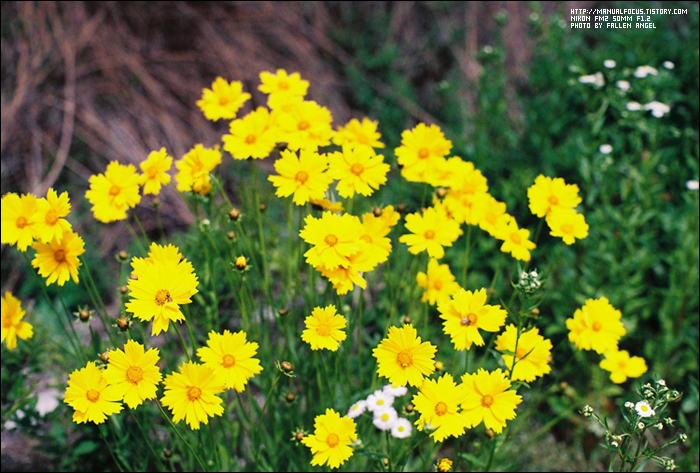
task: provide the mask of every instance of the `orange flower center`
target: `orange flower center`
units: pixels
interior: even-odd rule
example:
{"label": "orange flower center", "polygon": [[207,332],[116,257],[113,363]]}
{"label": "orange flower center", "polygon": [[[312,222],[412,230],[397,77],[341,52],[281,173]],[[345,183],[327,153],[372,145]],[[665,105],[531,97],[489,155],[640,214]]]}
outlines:
{"label": "orange flower center", "polygon": [[309,176],[307,172],[303,171],[299,171],[295,176],[295,180],[300,183],[303,184],[308,180]]}
{"label": "orange flower center", "polygon": [[430,240],[434,239],[435,237],[435,232],[432,230],[427,230],[424,234],[424,238]]}
{"label": "orange flower center", "polygon": [[481,403],[483,407],[488,408],[493,404],[494,400],[494,398],[490,395],[484,395],[482,399],[482,403]]}
{"label": "orange flower center", "polygon": [[467,316],[461,318],[460,323],[463,326],[470,326],[475,324],[477,320],[477,316],[473,313],[470,313],[466,315]]}
{"label": "orange flower center", "polygon": [[236,363],[235,357],[229,354],[227,354],[223,356],[222,361],[222,365],[224,368],[228,368],[233,367]]}
{"label": "orange flower center", "polygon": [[65,261],[65,252],[63,249],[59,249],[55,251],[54,256],[55,261],[56,261],[59,263],[61,263]]}
{"label": "orange flower center", "polygon": [[165,304],[167,302],[172,302],[172,298],[168,290],[164,289],[159,289],[161,290],[158,290],[155,296],[155,303],[161,306]]}
{"label": "orange flower center", "polygon": [[338,237],[332,234],[330,234],[326,236],[324,240],[327,245],[332,247],[336,245],[338,242]]}
{"label": "orange flower center", "polygon": [[298,130],[302,131],[307,130],[310,126],[309,122],[305,120],[302,120],[298,122]]}
{"label": "orange flower center", "polygon": [[570,234],[573,233],[574,229],[573,225],[567,223],[567,224],[562,225],[561,228],[562,232],[566,234]]}
{"label": "orange flower center", "polygon": [[360,237],[362,238],[361,239],[371,244],[373,241],[372,237],[369,235],[364,235]]}
{"label": "orange flower center", "polygon": [[356,163],[352,165],[351,170],[352,173],[359,176],[364,170],[364,168],[361,164],[357,163]]}
{"label": "orange flower center", "polygon": [[443,286],[443,282],[441,280],[437,280],[433,282],[433,286],[435,290],[441,290]]}
{"label": "orange flower center", "polygon": [[115,196],[119,194],[121,190],[119,186],[113,184],[109,191],[109,193],[111,196]]}
{"label": "orange flower center", "polygon": [[327,438],[326,442],[328,446],[332,448],[337,446],[339,443],[339,438],[337,434],[331,433]]}
{"label": "orange flower center", "polygon": [[446,414],[448,409],[446,404],[445,403],[441,401],[436,404],[434,410],[435,414],[439,416],[442,416]]}
{"label": "orange flower center", "polygon": [[87,391],[86,396],[89,401],[94,403],[98,401],[100,396],[100,394],[97,390],[91,389]]}
{"label": "orange flower center", "polygon": [[430,152],[427,148],[423,147],[418,151],[418,158],[421,159],[425,159],[429,157],[430,153]]}
{"label": "orange flower center", "polygon": [[558,203],[559,202],[557,197],[553,195],[548,198],[549,203],[553,206],[556,206]]}
{"label": "orange flower center", "polygon": [[228,97],[222,96],[220,96],[219,99],[219,105],[222,106],[226,106],[229,102]]}
{"label": "orange flower center", "polygon": [[7,329],[13,326],[13,321],[11,316],[3,316],[2,319],[2,327]]}
{"label": "orange flower center", "polygon": [[597,332],[601,330],[602,329],[602,325],[599,321],[595,321],[592,325],[592,329]]}
{"label": "orange flower center", "polygon": [[625,370],[626,368],[626,362],[624,361],[619,361],[618,364],[618,368],[621,370]]}
{"label": "orange flower center", "polygon": [[399,366],[405,368],[409,367],[413,365],[413,357],[412,353],[408,350],[403,350],[397,354],[396,361]]}
{"label": "orange flower center", "polygon": [[189,387],[186,394],[189,401],[195,401],[201,397],[201,389],[197,387],[193,386],[192,386],[190,387]]}
{"label": "orange flower center", "polygon": [[21,216],[17,218],[16,223],[16,227],[19,229],[21,229],[28,225],[27,219],[23,216]]}
{"label": "orange flower center", "polygon": [[358,143],[363,144],[368,144],[369,142],[368,138],[366,136],[362,135],[358,135],[357,138]]}
{"label": "orange flower center", "polygon": [[518,348],[516,352],[516,358],[519,360],[523,358],[528,352],[530,350],[526,350],[523,348]]}
{"label": "orange flower center", "polygon": [[323,336],[329,336],[331,331],[331,330],[330,326],[326,323],[321,323],[316,329],[318,335]]}
{"label": "orange flower center", "polygon": [[280,80],[278,83],[278,88],[281,90],[288,90],[290,86],[289,86],[288,82],[284,80]]}
{"label": "orange flower center", "polygon": [[57,212],[53,209],[51,209],[46,213],[45,218],[45,223],[48,225],[55,225],[59,218]]}
{"label": "orange flower center", "polygon": [[517,245],[520,245],[522,241],[520,236],[518,232],[512,232],[510,235],[510,237],[511,241]]}
{"label": "orange flower center", "polygon": [[254,134],[249,134],[245,139],[245,143],[250,145],[255,143],[257,138],[256,137]]}
{"label": "orange flower center", "polygon": [[133,384],[139,383],[143,378],[143,369],[137,366],[132,366],[127,369],[126,374],[126,379]]}

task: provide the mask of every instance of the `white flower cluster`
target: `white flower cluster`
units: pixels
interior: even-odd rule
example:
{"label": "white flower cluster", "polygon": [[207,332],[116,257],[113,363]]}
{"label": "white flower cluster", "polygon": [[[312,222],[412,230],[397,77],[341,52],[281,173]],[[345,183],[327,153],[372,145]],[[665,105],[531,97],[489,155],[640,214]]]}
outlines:
{"label": "white flower cluster", "polygon": [[605,83],[605,81],[602,72],[596,72],[595,74],[582,76],[578,79],[580,83],[588,84],[592,84],[598,87],[602,87]]}
{"label": "white flower cluster", "polygon": [[351,418],[356,418],[366,411],[373,413],[373,424],[379,429],[383,431],[390,430],[393,437],[401,439],[409,437],[412,431],[412,423],[407,419],[399,417],[397,411],[393,406],[395,398],[403,396],[408,392],[406,386],[387,384],[381,389],[375,391],[364,400],[359,400],[350,407],[347,414]]}
{"label": "white flower cluster", "polygon": [[637,67],[634,73],[634,76],[638,78],[644,78],[648,76],[649,75],[658,75],[658,70],[652,66],[644,65],[645,66],[641,66]]}

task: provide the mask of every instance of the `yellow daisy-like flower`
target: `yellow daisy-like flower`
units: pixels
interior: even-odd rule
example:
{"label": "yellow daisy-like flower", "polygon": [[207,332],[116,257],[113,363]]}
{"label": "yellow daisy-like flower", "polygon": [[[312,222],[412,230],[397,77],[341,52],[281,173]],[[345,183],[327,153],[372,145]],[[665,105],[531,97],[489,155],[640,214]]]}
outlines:
{"label": "yellow daisy-like flower", "polygon": [[203,88],[202,98],[196,102],[197,106],[201,109],[207,119],[213,121],[221,119],[233,119],[240,108],[252,95],[243,92],[241,81],[233,81],[229,83],[223,77],[217,77],[212,85],[212,89]]}
{"label": "yellow daisy-like flower", "polygon": [[[538,377],[548,374],[551,370],[548,360],[552,349],[551,341],[541,336],[537,328],[521,333],[518,340],[517,335],[517,327],[511,324],[506,327],[505,331],[497,337],[495,346],[497,351],[515,353],[516,360],[511,379],[529,382],[533,381]],[[513,354],[502,353],[502,358],[509,372],[513,364]],[[516,348],[516,338],[517,340],[517,351]]]}
{"label": "yellow daisy-like flower", "polygon": [[482,218],[488,201],[489,195],[484,192],[474,194],[462,191],[457,191],[450,189],[443,201],[445,207],[455,221],[459,223],[465,223],[469,225],[478,225]]}
{"label": "yellow daisy-like flower", "polygon": [[483,175],[479,169],[476,169],[473,163],[468,161],[464,161],[460,159],[459,161],[454,161],[455,165],[451,181],[447,184],[452,190],[474,195],[488,193],[488,188],[487,179]]}
{"label": "yellow daisy-like flower", "polygon": [[459,406],[464,397],[464,390],[462,385],[456,385],[450,373],[446,373],[436,380],[425,379],[420,388],[419,393],[413,396],[412,401],[416,410],[422,415],[415,423],[420,431],[425,428],[436,429],[430,434],[436,442],[441,442],[451,436],[457,437],[461,436],[469,425],[469,421],[460,411]]}
{"label": "yellow daisy-like flower", "polygon": [[170,183],[171,178],[168,173],[172,164],[173,158],[167,154],[167,150],[163,147],[158,151],[151,151],[146,160],[140,163],[140,167],[143,174],[139,175],[139,182],[143,187],[143,195],[149,194],[158,195],[162,186]]}
{"label": "yellow daisy-like flower", "polygon": [[428,302],[431,306],[448,300],[460,287],[447,264],[440,265],[437,260],[431,258],[428,264],[427,273],[418,272],[416,279],[419,286],[425,288],[425,292],[423,293],[422,302]]}
{"label": "yellow daisy-like flower", "polygon": [[438,126],[434,125],[427,126],[423,123],[419,123],[413,130],[405,130],[402,134],[401,146],[395,149],[395,153],[398,159],[398,163],[403,166],[401,173],[407,180],[421,182],[427,179],[425,175],[433,165],[434,158],[444,158],[448,154],[452,147],[451,141],[447,140]]}
{"label": "yellow daisy-like flower", "polygon": [[221,334],[211,330],[209,334],[206,347],[199,348],[196,353],[204,365],[210,367],[223,381],[227,389],[234,389],[238,392],[242,392],[250,379],[263,370],[258,359],[254,358],[257,352],[258,344],[254,342],[248,342],[246,332],[242,331],[232,333],[227,329]]}
{"label": "yellow daisy-like flower", "polygon": [[272,95],[285,94],[302,97],[306,95],[309,84],[308,81],[301,79],[300,73],[296,72],[289,74],[283,69],[278,69],[275,75],[269,72],[261,72],[259,76],[262,84],[257,89],[264,93]]}
{"label": "yellow daisy-like flower", "polygon": [[438,462],[437,467],[437,471],[445,473],[451,471],[453,463],[452,461],[447,458],[443,458]]}
{"label": "yellow daisy-like flower", "polygon": [[356,119],[352,119],[343,127],[339,127],[334,136],[333,141],[336,145],[364,146],[372,148],[383,148],[386,146],[380,141],[381,135],[377,130],[378,122],[363,118],[361,122]]}
{"label": "yellow daisy-like flower", "polygon": [[328,278],[339,295],[345,294],[351,290],[357,285],[366,290],[367,285],[365,280],[360,273],[373,270],[376,265],[376,263],[370,250],[370,245],[360,241],[359,244],[360,251],[348,257],[347,267],[339,266],[331,270],[322,265],[316,267],[324,277]]}
{"label": "yellow daisy-like flower", "polygon": [[223,392],[225,387],[222,381],[212,368],[192,362],[187,362],[182,365],[179,372],[175,372],[166,376],[164,383],[165,392],[161,400],[162,404],[170,409],[173,415],[173,422],[177,423],[184,419],[192,430],[199,430],[201,424],[207,425],[209,417],[220,416],[224,413],[223,400],[216,395]]}
{"label": "yellow daisy-like flower", "polygon": [[64,402],[74,409],[73,421],[78,424],[90,421],[96,424],[103,423],[107,416],[122,411],[121,398],[115,386],[108,386],[107,382],[103,375],[102,370],[98,368],[94,362],[88,362],[84,368],[75,371],[69,376],[68,385],[64,395]]}
{"label": "yellow daisy-like flower", "polygon": [[2,197],[1,204],[1,217],[0,242],[10,244],[17,244],[18,249],[23,252],[32,244],[34,237],[34,228],[36,220],[37,208],[37,198],[31,194],[23,194],[21,197],[14,193],[9,193]]}
{"label": "yellow daisy-like flower", "polygon": [[338,213],[343,212],[344,208],[342,202],[338,201],[339,202],[331,202],[330,200],[323,198],[325,199],[310,199],[309,202],[315,207],[321,210],[327,210]]}
{"label": "yellow daisy-like flower", "polygon": [[123,165],[113,160],[108,165],[104,174],[94,175],[89,178],[90,187],[85,195],[88,200],[92,205],[92,210],[96,219],[104,223],[127,219],[127,209],[135,207],[140,201],[141,197],[139,186],[139,177],[134,165]]}
{"label": "yellow daisy-like flower", "polygon": [[425,376],[429,376],[435,371],[434,360],[437,348],[429,342],[421,342],[421,338],[417,336],[417,330],[411,325],[405,325],[401,328],[390,326],[388,335],[373,351],[373,355],[378,361],[378,375],[389,379],[390,383],[403,386],[407,384],[414,386],[420,386]]}
{"label": "yellow daisy-like flower", "polygon": [[331,468],[337,468],[353,455],[352,443],[357,439],[356,426],[355,422],[346,416],[342,416],[332,409],[326,409],[326,413],[315,417],[314,433],[304,437],[301,441],[304,445],[310,448],[313,455],[311,462],[312,466],[327,464]]}
{"label": "yellow daisy-like flower", "polygon": [[431,258],[441,259],[444,255],[444,246],[452,246],[452,243],[457,240],[462,233],[459,223],[449,217],[444,213],[431,207],[425,210],[422,215],[418,213],[410,214],[405,217],[406,222],[405,226],[412,234],[402,235],[399,239],[400,242],[406,243],[409,247],[409,252],[416,254],[426,250]]}
{"label": "yellow daisy-like flower", "polygon": [[177,184],[177,190],[183,192],[191,191],[197,194],[206,195],[211,191],[212,187],[209,177],[210,172],[221,163],[221,154],[220,150],[204,148],[202,144],[197,144],[180,160],[175,163],[178,172],[175,177]]}
{"label": "yellow daisy-like flower", "polygon": [[489,194],[487,194],[482,209],[478,224],[480,228],[495,237],[497,228],[502,225],[507,225],[508,222],[514,218],[506,213],[506,204],[495,199]]}
{"label": "yellow daisy-like flower", "polygon": [[147,400],[156,398],[157,388],[162,379],[159,367],[155,364],[159,361],[159,351],[156,347],[144,352],[144,346],[133,340],[128,340],[124,346],[124,350],[116,349],[109,352],[109,364],[102,374],[108,385],[113,386],[116,393],[127,405],[131,410],[137,407]]}
{"label": "yellow daisy-like flower", "polygon": [[241,160],[249,158],[263,159],[270,155],[276,144],[277,138],[277,134],[276,129],[270,127],[270,115],[268,110],[264,107],[258,107],[258,109],[239,119],[235,120],[230,123],[230,134],[223,136],[223,148],[232,155],[234,159]]}
{"label": "yellow daisy-like flower", "polygon": [[167,331],[170,321],[181,321],[185,319],[180,306],[191,302],[191,296],[197,293],[198,278],[195,274],[192,264],[185,259],[181,259],[176,247],[169,245],[167,250],[153,242],[150,248],[149,258],[132,258],[133,273],[138,279],[130,279],[128,283],[131,299],[126,304],[126,311],[143,321],[153,320],[152,335],[157,335],[163,330]]}
{"label": "yellow daisy-like flower", "polygon": [[306,217],[304,227],[300,232],[300,237],[313,246],[304,255],[308,264],[317,267],[322,265],[330,271],[340,266],[347,268],[350,264],[350,257],[360,252],[361,245],[358,241],[363,232],[361,223],[357,217],[349,214],[340,215],[330,212],[324,212],[321,218],[317,219],[310,215]]}
{"label": "yellow daisy-like flower", "polygon": [[452,186],[457,174],[458,170],[463,166],[464,162],[459,156],[454,156],[448,159],[443,157],[435,157],[431,159],[430,167],[429,165],[423,175],[425,182],[435,187],[444,187],[449,188]]}
{"label": "yellow daisy-like flower", "polygon": [[339,181],[337,185],[337,191],[344,198],[352,197],[356,192],[369,197],[377,189],[386,182],[386,175],[391,167],[383,161],[383,155],[376,155],[373,149],[368,147],[352,147],[346,144],[342,148],[342,152],[335,152],[328,155],[330,174]]}
{"label": "yellow daisy-like flower", "polygon": [[515,410],[522,400],[515,390],[509,390],[511,383],[500,369],[490,372],[480,368],[475,374],[464,374],[462,380],[466,394],[461,405],[463,413],[470,423],[472,428],[483,422],[487,429],[491,429],[496,433],[500,434],[506,425],[506,421],[516,418]]}
{"label": "yellow daisy-like flower", "polygon": [[535,182],[528,190],[529,207],[532,213],[539,217],[543,217],[547,215],[555,208],[568,208],[573,209],[582,201],[578,195],[579,187],[575,184],[566,184],[563,178],[551,178],[540,175],[535,180]]}
{"label": "yellow daisy-like flower", "polygon": [[456,350],[470,349],[472,344],[483,347],[484,341],[479,331],[497,332],[505,323],[507,312],[498,305],[494,306],[486,304],[487,296],[485,288],[474,292],[459,288],[450,299],[438,304],[438,310],[442,319],[445,333],[449,335]]}
{"label": "yellow daisy-like flower", "polygon": [[69,231],[64,233],[60,242],[55,239],[48,243],[43,243],[35,242],[32,246],[37,252],[32,262],[32,266],[38,269],[38,273],[43,277],[47,278],[46,283],[47,286],[55,282],[61,287],[70,278],[76,283],[78,283],[78,269],[81,265],[79,258],[85,251],[84,246],[84,242],[81,237],[72,231]]}
{"label": "yellow daisy-like flower", "polygon": [[329,145],[333,132],[331,126],[332,116],[329,110],[312,101],[304,101],[290,107],[288,112],[280,113],[277,119],[280,134],[279,141],[286,141],[290,149],[294,150],[305,149],[316,150],[320,146]]}
{"label": "yellow daisy-like flower", "polygon": [[500,249],[503,253],[510,253],[516,259],[523,261],[530,261],[531,257],[530,250],[536,249],[536,243],[529,241],[530,232],[526,229],[519,229],[517,223],[514,219],[503,219],[498,222],[496,230],[496,238],[504,241]]}
{"label": "yellow daisy-like flower", "polygon": [[362,250],[369,253],[368,257],[375,265],[386,261],[392,249],[391,240],[385,236],[390,232],[391,228],[384,216],[377,217],[372,213],[367,213],[362,216],[362,225],[363,231],[360,238],[368,244]]}
{"label": "yellow daisy-like flower", "polygon": [[324,308],[316,307],[312,312],[312,314],[305,319],[306,330],[303,331],[301,339],[310,345],[312,350],[327,349],[337,352],[340,342],[346,339],[346,334],[344,330],[347,320],[341,315],[337,314],[335,305],[330,305]]}
{"label": "yellow daisy-like flower", "polygon": [[53,188],[49,188],[46,198],[38,199],[35,223],[33,228],[37,239],[43,243],[47,243],[54,239],[61,240],[65,232],[71,231],[71,224],[64,217],[68,215],[71,208],[68,193],[64,192],[59,196]]}
{"label": "yellow daisy-like flower", "polygon": [[274,162],[275,169],[279,175],[267,177],[277,189],[276,196],[281,197],[287,197],[293,194],[293,202],[301,207],[312,199],[323,199],[326,191],[333,180],[331,176],[326,172],[328,164],[326,156],[312,150],[302,149],[299,156],[294,151],[288,150],[281,151],[281,157]]}
{"label": "yellow daisy-like flower", "polygon": [[613,307],[605,296],[599,299],[588,299],[582,308],[576,310],[573,318],[566,320],[566,326],[570,330],[569,340],[574,343],[578,349],[593,350],[600,354],[617,350],[618,340],[627,333],[621,321],[621,312]]}
{"label": "yellow daisy-like flower", "polygon": [[1,299],[1,341],[6,343],[7,349],[12,350],[16,347],[18,337],[23,340],[31,338],[33,334],[33,328],[31,324],[22,320],[26,312],[21,307],[20,301],[16,298],[8,291]]}
{"label": "yellow daisy-like flower", "polygon": [[631,357],[627,351],[623,350],[618,350],[605,352],[605,359],[600,362],[599,366],[603,369],[611,372],[610,377],[611,381],[617,384],[623,383],[629,378],[638,378],[647,371],[647,365],[643,358],[636,356]]}
{"label": "yellow daisy-like flower", "polygon": [[561,237],[567,245],[573,244],[576,239],[583,239],[587,237],[589,228],[583,215],[579,214],[574,210],[569,208],[554,208],[546,217],[547,223],[551,230],[550,235],[557,237]]}

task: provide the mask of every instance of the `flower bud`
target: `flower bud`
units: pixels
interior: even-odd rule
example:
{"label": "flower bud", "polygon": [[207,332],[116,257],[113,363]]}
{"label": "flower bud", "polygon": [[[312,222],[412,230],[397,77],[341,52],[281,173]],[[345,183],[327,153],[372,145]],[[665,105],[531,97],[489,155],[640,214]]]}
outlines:
{"label": "flower bud", "polygon": [[128,253],[124,250],[122,250],[118,252],[117,256],[118,260],[119,260],[123,262],[127,260],[128,258]]}
{"label": "flower bud", "polygon": [[236,235],[235,232],[231,231],[230,230],[227,234],[227,238],[230,240],[231,240],[235,239]]}
{"label": "flower bud", "polygon": [[380,207],[378,206],[373,208],[373,214],[375,217],[379,217],[382,215],[383,211],[384,210]]}
{"label": "flower bud", "polygon": [[106,364],[107,363],[109,362],[109,351],[105,351],[101,353],[99,357],[101,362]]}
{"label": "flower bud", "polygon": [[228,216],[229,214],[230,219],[235,221],[236,220],[240,217],[241,213],[240,213],[239,209],[234,207],[230,210]]}
{"label": "flower bud", "polygon": [[288,372],[288,373],[293,371],[293,366],[290,362],[286,361],[283,361],[280,365],[284,371]]}
{"label": "flower bud", "polygon": [[121,317],[116,320],[117,326],[118,326],[120,330],[125,331],[130,327],[130,321],[128,317]]}
{"label": "flower bud", "polygon": [[286,401],[289,403],[291,403],[295,401],[296,397],[294,394],[294,393],[289,392],[285,397]]}
{"label": "flower bud", "polygon": [[445,197],[447,192],[445,188],[441,187],[439,187],[436,189],[436,193],[437,197],[441,199]]}

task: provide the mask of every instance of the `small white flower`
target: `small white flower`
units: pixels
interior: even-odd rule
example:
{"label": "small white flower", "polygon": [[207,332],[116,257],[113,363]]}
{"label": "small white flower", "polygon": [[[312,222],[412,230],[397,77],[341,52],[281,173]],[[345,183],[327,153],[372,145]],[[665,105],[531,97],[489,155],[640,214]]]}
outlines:
{"label": "small white flower", "polygon": [[671,70],[675,68],[675,64],[673,62],[669,61],[665,61],[663,64],[663,66],[667,69]]}
{"label": "small white flower", "polygon": [[630,89],[630,87],[631,87],[629,82],[625,80],[620,80],[616,82],[616,86],[623,91],[626,91]]}
{"label": "small white flower", "polygon": [[483,47],[483,51],[485,54],[489,54],[493,53],[493,47],[489,45],[487,45]]}
{"label": "small white flower", "polygon": [[350,407],[347,413],[347,416],[352,419],[356,418],[366,411],[366,407],[367,409],[367,404],[365,400],[359,400]]}
{"label": "small white flower", "polygon": [[611,446],[617,448],[619,445],[617,441],[612,441],[611,444]]}
{"label": "small white flower", "polygon": [[383,392],[388,395],[395,397],[399,397],[404,396],[407,392],[406,386],[404,386],[393,384],[388,384],[383,387]]}
{"label": "small white flower", "polygon": [[657,384],[661,386],[666,386],[666,384],[665,380],[661,379],[659,379],[658,381],[657,379]]}
{"label": "small white flower", "polygon": [[683,433],[679,434],[679,440],[682,442],[686,442],[688,438],[687,434]]}
{"label": "small white flower", "polygon": [[394,397],[385,393],[381,390],[376,390],[373,394],[369,395],[366,400],[366,406],[369,411],[374,412],[375,410],[393,406]]}
{"label": "small white flower", "polygon": [[644,78],[648,75],[658,75],[658,72],[656,68],[646,65],[642,66],[640,66],[635,70],[634,75],[635,77],[640,78]]}
{"label": "small white flower", "polygon": [[636,403],[635,408],[636,411],[639,416],[645,418],[652,417],[655,413],[654,409],[650,405],[645,399]]}
{"label": "small white flower", "polygon": [[392,429],[394,425],[398,418],[398,415],[396,411],[393,407],[385,407],[387,408],[377,409],[374,411],[374,415],[373,424],[380,430],[384,431]]}
{"label": "small white flower", "polygon": [[634,403],[630,402],[632,401],[627,401],[626,403],[625,401],[624,407],[631,409],[634,407]]}
{"label": "small white flower", "polygon": [[616,61],[611,59],[606,59],[603,63],[606,68],[610,68],[611,69],[616,67]]}
{"label": "small white flower", "polygon": [[687,189],[692,190],[696,190],[700,189],[700,182],[699,184],[698,180],[688,180],[686,183],[686,185]]}
{"label": "small white flower", "polygon": [[656,428],[660,430],[664,429],[663,428],[663,424],[662,423],[658,423],[657,425],[656,423]]}
{"label": "small white flower", "polygon": [[607,154],[606,155],[611,153],[613,149],[611,145],[609,144],[602,144],[599,148],[600,153],[605,154]]}
{"label": "small white flower", "polygon": [[601,88],[605,83],[605,81],[602,72],[597,72],[597,73],[590,75],[583,76],[579,77],[579,83],[586,83],[595,85]]}
{"label": "small white flower", "polygon": [[538,21],[540,19],[540,15],[536,12],[531,12],[529,16],[529,19],[534,22]]}
{"label": "small white flower", "polygon": [[639,422],[638,424],[638,428],[641,430],[643,430],[645,428],[645,424],[643,422]]}
{"label": "small white flower", "polygon": [[645,110],[651,110],[653,115],[658,118],[662,118],[665,114],[670,112],[670,107],[667,105],[657,101],[652,101],[652,102],[645,104],[644,107]]}
{"label": "small white flower", "polygon": [[391,435],[396,438],[402,439],[410,436],[412,431],[412,426],[411,422],[407,419],[403,418],[398,418],[394,424],[391,430]]}
{"label": "small white flower", "polygon": [[630,111],[638,111],[642,109],[642,108],[641,104],[635,101],[633,101],[627,103],[626,108]]}

